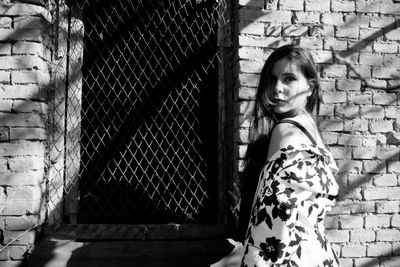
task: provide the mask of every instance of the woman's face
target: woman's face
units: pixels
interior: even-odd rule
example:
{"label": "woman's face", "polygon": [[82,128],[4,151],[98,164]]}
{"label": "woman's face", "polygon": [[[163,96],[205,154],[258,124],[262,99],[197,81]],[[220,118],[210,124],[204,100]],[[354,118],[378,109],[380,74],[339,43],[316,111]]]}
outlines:
{"label": "woman's face", "polygon": [[303,74],[298,66],[294,64],[287,58],[282,58],[273,65],[271,76],[272,74],[271,80],[272,84],[270,88],[270,98],[275,105],[273,107],[273,112],[278,114],[287,112],[304,110],[307,102],[307,97],[311,95],[310,84],[307,78]]}

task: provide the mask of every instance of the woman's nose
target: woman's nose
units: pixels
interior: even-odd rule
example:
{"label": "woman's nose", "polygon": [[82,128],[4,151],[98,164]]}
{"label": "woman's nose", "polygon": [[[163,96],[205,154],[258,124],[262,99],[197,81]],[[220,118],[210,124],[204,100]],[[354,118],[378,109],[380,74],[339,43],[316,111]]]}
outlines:
{"label": "woman's nose", "polygon": [[279,80],[277,80],[275,84],[275,85],[274,89],[275,93],[282,93],[283,91],[283,85],[281,81]]}

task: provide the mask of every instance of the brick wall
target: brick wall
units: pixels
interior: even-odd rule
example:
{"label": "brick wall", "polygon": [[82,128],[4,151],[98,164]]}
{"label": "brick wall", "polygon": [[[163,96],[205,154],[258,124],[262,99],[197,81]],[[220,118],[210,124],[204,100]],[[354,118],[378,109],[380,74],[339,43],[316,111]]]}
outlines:
{"label": "brick wall", "polygon": [[234,139],[237,162],[235,173],[241,170],[241,163],[246,150],[248,122],[245,117],[251,109],[259,76],[263,63],[274,48],[289,43],[296,43],[311,50],[318,65],[322,82],[321,129],[340,168],[337,179],[341,186],[340,200],[326,221],[327,233],[343,266],[400,266],[400,186],[399,181],[400,165],[399,158],[400,136],[400,102],[397,88],[400,84],[400,4],[387,0],[253,0],[239,0],[237,16],[238,24],[238,89],[235,95],[236,126]]}
{"label": "brick wall", "polygon": [[44,217],[41,207],[43,202],[42,191],[44,187],[47,129],[47,89],[50,83],[50,75],[48,63],[51,59],[51,53],[45,44],[48,43],[50,15],[46,9],[35,5],[25,4],[15,4],[0,2],[0,9],[0,266],[17,266],[29,252],[33,245],[38,228]]}

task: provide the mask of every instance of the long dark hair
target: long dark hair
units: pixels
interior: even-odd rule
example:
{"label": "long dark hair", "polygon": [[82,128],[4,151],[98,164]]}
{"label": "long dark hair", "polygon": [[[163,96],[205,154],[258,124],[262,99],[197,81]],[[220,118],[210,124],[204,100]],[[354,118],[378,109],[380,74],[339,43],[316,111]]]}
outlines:
{"label": "long dark hair", "polygon": [[244,239],[249,219],[249,215],[251,207],[258,181],[258,176],[266,161],[271,131],[276,122],[281,118],[288,116],[292,116],[295,114],[275,114],[272,112],[274,103],[270,100],[273,83],[271,75],[275,63],[284,58],[289,59],[292,63],[297,65],[302,73],[313,85],[311,94],[307,99],[305,110],[311,114],[316,109],[317,119],[319,112],[319,95],[320,85],[319,76],[313,59],[311,55],[307,50],[295,45],[285,45],[277,49],[269,56],[262,69],[255,99],[254,109],[251,115],[250,122],[249,139],[250,143],[247,149],[244,168],[241,177],[241,203],[239,221],[239,236]]}

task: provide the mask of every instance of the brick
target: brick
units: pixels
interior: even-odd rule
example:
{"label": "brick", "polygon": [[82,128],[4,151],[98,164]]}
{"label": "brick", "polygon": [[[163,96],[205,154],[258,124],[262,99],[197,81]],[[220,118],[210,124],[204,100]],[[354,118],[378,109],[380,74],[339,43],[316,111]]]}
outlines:
{"label": "brick", "polygon": [[399,200],[400,198],[400,187],[387,187],[388,197],[389,200]]}
{"label": "brick", "polygon": [[318,50],[313,52],[313,58],[316,64],[323,64],[332,63],[332,53],[329,51],[324,51]]}
{"label": "brick", "polygon": [[324,140],[328,145],[338,144],[338,135],[337,133],[323,132],[321,133]]}
{"label": "brick", "polygon": [[250,87],[256,87],[258,86],[259,76],[258,74],[239,74],[239,79],[241,86]]}
{"label": "brick", "polygon": [[323,12],[326,11],[330,11],[330,1],[311,0],[306,0],[305,3],[305,10],[310,11],[319,11]]}
{"label": "brick", "polygon": [[46,92],[44,88],[41,88],[37,85],[8,85],[0,84],[0,97],[3,99],[23,99],[40,100],[44,100],[46,96]]}
{"label": "brick", "polygon": [[400,65],[400,57],[399,57],[396,55],[383,55],[383,64],[386,66],[390,66],[395,67]]}
{"label": "brick", "polygon": [[240,34],[249,34],[258,35],[260,36],[264,34],[264,24],[260,23],[254,23],[244,22],[240,22],[239,27],[240,31]]}
{"label": "brick", "polygon": [[375,212],[375,202],[373,201],[363,201],[361,202],[354,202],[352,206],[351,207],[351,212],[352,214],[363,213],[371,213]]}
{"label": "brick", "polygon": [[372,179],[370,175],[366,174],[357,174],[349,173],[348,176],[348,180],[350,185],[356,184],[361,186],[372,185]]}
{"label": "brick", "polygon": [[263,51],[261,48],[247,47],[242,47],[238,49],[238,54],[240,59],[249,59],[253,60],[255,58],[263,58]]}
{"label": "brick", "polygon": [[[398,213],[400,210],[398,201],[378,201],[376,202],[377,208],[377,213]],[[383,241],[385,240],[381,240],[379,241]]]}
{"label": "brick", "polygon": [[343,131],[343,122],[342,120],[332,119],[325,119],[322,121],[320,121],[319,126],[322,132],[338,132]]}
{"label": "brick", "polygon": [[11,47],[12,47],[10,43],[2,43],[0,47],[0,54],[1,56],[6,55],[11,55]]}
{"label": "brick", "polygon": [[11,112],[11,109],[13,101],[11,100],[0,100],[0,111]]}
{"label": "brick", "polygon": [[366,53],[360,53],[360,57],[359,62],[361,65],[380,66],[384,65],[383,64],[383,58],[381,55]]}
{"label": "brick", "polygon": [[303,11],[304,9],[304,2],[302,1],[284,0],[280,0],[278,5],[281,10],[299,11]]}
{"label": "brick", "polygon": [[46,104],[42,102],[32,101],[14,100],[12,104],[12,109],[10,109],[14,112],[26,113],[30,113],[47,114],[47,108],[48,108],[47,104]]}
{"label": "brick", "polygon": [[264,0],[239,0],[239,5],[242,6],[249,6],[263,8],[264,6]]}
{"label": "brick", "polygon": [[349,235],[350,237],[349,230],[327,230],[326,232],[326,236],[329,241],[335,243],[344,243],[349,241]]}
{"label": "brick", "polygon": [[363,163],[363,167],[362,172],[365,173],[372,173],[377,174],[382,173],[386,171],[386,166],[385,161],[379,160],[364,160]]}
{"label": "brick", "polygon": [[370,19],[370,27],[381,28],[387,27],[395,22],[395,18],[393,17],[385,17],[381,16],[379,17],[375,16],[371,16]]}
{"label": "brick", "polygon": [[310,36],[319,37],[333,37],[334,35],[334,27],[333,25],[329,25],[321,24],[323,25],[318,25],[310,26]]}
{"label": "brick", "polygon": [[325,91],[321,93],[322,102],[326,104],[342,103],[346,103],[347,101],[347,96],[346,92],[327,92]]}
{"label": "brick", "polygon": [[14,19],[14,28],[17,29],[42,29],[46,27],[48,25],[47,24],[41,17],[33,16],[19,16]]}
{"label": "brick", "polygon": [[349,76],[352,78],[359,78],[359,75],[365,79],[373,77],[372,76],[372,67],[363,65],[353,65],[354,70],[349,70]]}
{"label": "brick", "polygon": [[282,26],[278,25],[275,25],[270,23],[266,23],[265,26],[264,31],[264,35],[268,37],[274,36],[272,37],[277,37],[281,36],[282,30]]}
{"label": "brick", "polygon": [[353,229],[362,228],[364,223],[364,220],[362,216],[358,215],[340,215],[339,218],[339,222],[342,229]]}
{"label": "brick", "polygon": [[1,61],[0,69],[3,70],[14,70],[31,69],[35,69],[40,70],[46,72],[48,71],[48,67],[47,62],[46,62],[42,59],[40,57],[29,55],[14,55],[12,56],[6,56],[0,57],[0,63]]}
{"label": "brick", "polygon": [[360,27],[367,28],[369,27],[370,21],[370,16],[363,15],[357,14],[349,14],[344,16],[344,20],[347,25],[356,25]]}
{"label": "brick", "polygon": [[397,69],[393,67],[373,67],[372,70],[372,77],[376,78],[387,79],[393,78],[396,74],[397,76]]}
{"label": "brick", "polygon": [[[294,21],[295,23],[304,24],[315,24],[320,22],[320,13],[314,12],[305,12],[297,11],[296,13],[295,11]],[[321,47],[322,49],[322,46]]]}
{"label": "brick", "polygon": [[386,3],[381,3],[380,8],[380,13],[387,15],[398,15],[400,14],[400,10],[397,2],[395,1],[383,1]]}
{"label": "brick", "polygon": [[[305,37],[298,40],[300,41],[299,46],[304,47],[306,47],[310,49],[313,49],[313,52],[312,50],[314,60],[315,62],[315,54],[321,52],[327,52],[325,51],[321,51],[323,48],[323,40],[316,38],[310,37],[312,38]],[[325,62],[325,60],[322,61]]]}
{"label": "brick", "polygon": [[393,54],[398,52],[398,44],[396,43],[381,43],[377,42],[373,44],[373,48],[374,52],[381,53],[391,53]]}
{"label": "brick", "polygon": [[322,73],[323,77],[337,78],[344,77],[347,75],[347,67],[344,65],[329,65],[324,67]]}
{"label": "brick", "polygon": [[369,127],[371,133],[385,133],[393,131],[393,123],[392,121],[382,120],[380,121],[371,121]]}
{"label": "brick", "polygon": [[385,33],[386,38],[391,41],[399,41],[400,39],[400,28],[397,28]]}
{"label": "brick", "polygon": [[351,206],[355,202],[347,200],[345,201],[338,201],[335,206],[333,206],[331,211],[328,213],[332,216],[334,215],[345,214],[350,214],[351,210]]}
{"label": "brick", "polygon": [[255,99],[256,89],[254,88],[246,87],[242,87],[238,90],[235,91],[239,94],[236,96],[235,97],[235,101],[244,100],[253,100]]}
{"label": "brick", "polygon": [[321,106],[320,104],[319,115],[322,116],[334,116],[334,107],[332,105],[328,105],[322,104]]}
{"label": "brick", "polygon": [[23,157],[14,157],[9,159],[8,162],[10,170],[17,172],[22,172],[31,170],[35,170],[44,169],[44,157],[39,156],[27,156]]}
{"label": "brick", "polygon": [[337,217],[338,216],[327,216],[326,218],[325,216],[325,221],[324,221],[325,223],[324,224],[326,229],[337,229],[339,226],[339,221]]}
{"label": "brick", "polygon": [[[8,164],[6,159],[0,159],[0,173],[3,173],[7,171],[8,169]],[[1,185],[1,180],[3,179],[0,179],[0,183]]]}
{"label": "brick", "polygon": [[385,118],[390,119],[395,119],[399,120],[400,118],[400,109],[396,107],[392,107],[388,106],[390,107],[385,107]]}
{"label": "brick", "polygon": [[294,37],[302,36],[306,36],[308,32],[308,26],[290,25],[283,27],[283,36]]}
{"label": "brick", "polygon": [[367,256],[371,257],[372,256],[377,256],[375,257],[387,255],[389,254],[387,253],[391,254],[392,248],[391,244],[389,243],[378,242],[374,244],[369,244],[367,248]]}
{"label": "brick", "polygon": [[372,94],[368,93],[350,93],[349,96],[349,101],[354,104],[361,104],[365,105],[368,104],[372,104]]}
{"label": "brick", "polygon": [[355,3],[354,1],[344,0],[332,0],[331,6],[331,10],[334,12],[353,12],[356,10],[355,7]]}
{"label": "brick", "polygon": [[290,11],[278,10],[269,11],[271,10],[266,11],[262,10],[254,10],[245,8],[241,8],[238,12],[239,20],[242,21],[250,21],[254,23],[257,22],[269,22],[286,23],[290,24],[291,22],[292,16],[292,12]]}
{"label": "brick", "polygon": [[[350,105],[346,105],[344,106],[339,106],[335,108],[335,114],[336,116],[341,117],[353,119],[359,117],[359,108],[358,106]],[[383,116],[382,117],[383,119]]]}
{"label": "brick", "polygon": [[44,173],[44,169],[40,169],[36,170],[33,170],[35,171],[30,170],[22,172],[14,172],[2,173],[1,176],[0,180],[0,184],[4,186],[23,186],[21,185],[30,186],[35,186],[43,182],[43,181],[45,177]]}
{"label": "brick", "polygon": [[344,245],[342,248],[342,257],[364,257],[366,254],[366,247],[365,245],[357,244],[352,244],[350,245]]}
{"label": "brick", "polygon": [[321,16],[321,22],[325,24],[331,25],[340,26],[344,25],[344,21],[343,14],[341,13],[322,13]]}
{"label": "brick", "polygon": [[333,49],[335,51],[347,51],[348,48],[347,41],[341,40],[336,39],[338,38],[327,37],[324,41],[324,48],[325,50],[329,50]]}
{"label": "brick", "polygon": [[376,106],[362,106],[360,111],[363,118],[370,119],[382,119],[385,117],[384,110],[382,107]]}
{"label": "brick", "polygon": [[5,218],[5,228],[7,231],[11,231],[26,230],[33,228],[38,222],[38,217],[35,215],[24,215],[22,216],[9,216]]}
{"label": "brick", "polygon": [[10,247],[6,247],[2,246],[1,248],[0,255],[0,265],[3,266],[2,264],[6,261],[10,259],[10,252],[11,248]]}
{"label": "brick", "polygon": [[28,54],[33,55],[38,55],[42,57],[50,59],[50,51],[46,48],[44,44],[40,43],[32,42],[18,42],[12,45],[12,53],[16,55]]}
{"label": "brick", "polygon": [[391,161],[389,162],[388,163],[388,169],[389,173],[393,173],[398,174],[400,173],[400,162],[398,161]]}
{"label": "brick", "polygon": [[353,150],[353,159],[372,159],[376,157],[376,150],[375,148],[359,147],[354,147]]}
{"label": "brick", "polygon": [[351,157],[351,153],[352,149],[347,147],[331,147],[330,150],[332,154],[335,159],[350,159]]}
{"label": "brick", "polygon": [[380,105],[397,105],[398,97],[397,99],[397,94],[393,94],[389,93],[384,94],[374,93],[373,96],[373,104]]}
{"label": "brick", "polygon": [[240,71],[243,73],[256,73],[256,74],[260,73],[263,67],[263,62],[246,60],[241,60],[239,61]]}
{"label": "brick", "polygon": [[381,147],[377,148],[377,157],[378,159],[382,159],[388,161],[395,161],[399,160],[399,148],[395,147]]}
{"label": "brick", "polygon": [[378,175],[374,176],[374,185],[379,186],[396,186],[397,184],[397,176],[394,174],[380,174],[382,175]]}
{"label": "brick", "polygon": [[5,113],[1,114],[0,112],[0,116],[2,117],[2,121],[0,122],[0,126],[23,127],[38,127],[45,128],[46,124],[46,117],[43,116],[38,114],[22,113]]}
{"label": "brick", "polygon": [[398,214],[394,214],[391,219],[391,225],[389,226],[394,227],[395,227],[399,228],[400,226],[400,215]]}
{"label": "brick", "polygon": [[386,187],[379,187],[375,188],[366,188],[363,193],[365,200],[381,200],[388,199],[388,191]]}
{"label": "brick", "polygon": [[338,90],[349,91],[359,91],[361,88],[361,82],[360,80],[346,79],[338,79],[337,82],[337,88]]}
{"label": "brick", "polygon": [[367,131],[368,129],[368,121],[366,120],[361,119],[357,119],[355,120],[344,120],[344,130],[347,131]]}
{"label": "brick", "polygon": [[381,258],[382,263],[381,266],[384,267],[396,267],[400,266],[400,257],[394,257],[390,255],[390,252],[386,254],[390,257]]}
{"label": "brick", "polygon": [[375,0],[366,0],[362,1],[355,1],[356,6],[356,10],[361,13],[378,13],[380,12],[380,8],[379,1]]}
{"label": "brick", "polygon": [[8,141],[9,139],[10,134],[9,127],[0,127],[0,141]]}
{"label": "brick", "polygon": [[362,144],[362,136],[353,134],[341,134],[338,138],[338,143],[339,145],[354,146],[361,146]]}
{"label": "brick", "polygon": [[0,71],[0,83],[10,83],[11,79],[11,77],[10,72],[6,71]]}
{"label": "brick", "polygon": [[371,230],[359,229],[353,229],[350,233],[350,242],[374,242],[375,240],[375,231]]}
{"label": "brick", "polygon": [[26,41],[43,42],[42,30],[40,29],[0,29],[0,41]]}
{"label": "brick", "polygon": [[355,38],[355,39],[359,38],[359,34],[360,30],[359,27],[352,26],[354,27],[341,27],[337,28],[335,33],[335,37],[342,38]]}
{"label": "brick", "polygon": [[[370,257],[366,258],[355,258],[354,261],[354,267],[358,267],[373,266],[379,266],[379,259],[377,258],[373,258]],[[349,266],[352,267],[353,267],[353,265]]]}
{"label": "brick", "polygon": [[50,77],[48,73],[44,73],[40,71],[32,70],[28,71],[15,71],[11,72],[11,79],[13,84],[27,84],[32,83],[39,84],[43,84],[45,85],[50,83]]}
{"label": "brick", "polygon": [[[360,28],[360,37],[359,35],[360,40],[367,41],[383,41],[382,37],[384,33],[382,29],[374,28]],[[366,53],[367,52],[372,52],[372,45],[370,45],[369,44],[368,49],[364,49]]]}
{"label": "brick", "polygon": [[0,157],[9,156],[23,156],[34,155],[43,156],[44,154],[45,148],[45,144],[42,142],[17,141],[17,142],[4,143],[0,143]]}
{"label": "brick", "polygon": [[34,243],[36,234],[35,231],[27,231],[29,232],[21,231],[5,231],[4,234],[4,243],[7,244],[11,242],[12,242],[13,245],[21,245],[32,244]]}
{"label": "brick", "polygon": [[365,218],[365,228],[367,229],[372,228],[376,228],[389,227],[390,225],[390,219],[391,219],[390,215],[366,215]]}
{"label": "brick", "polygon": [[345,259],[347,258],[339,258],[338,260],[339,262],[339,266],[344,267],[351,267],[355,266],[353,264],[353,259],[349,258]]}
{"label": "brick", "polygon": [[337,160],[337,163],[339,168],[341,172],[356,173],[361,173],[362,167],[362,161],[359,161],[346,159],[344,160]]}
{"label": "brick", "polygon": [[0,28],[7,29],[13,28],[12,27],[12,18],[8,17],[1,17],[0,20]]}

